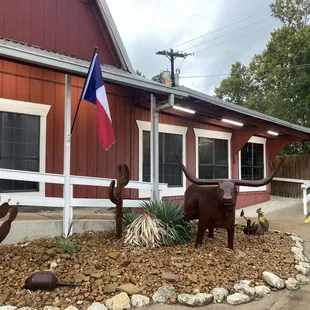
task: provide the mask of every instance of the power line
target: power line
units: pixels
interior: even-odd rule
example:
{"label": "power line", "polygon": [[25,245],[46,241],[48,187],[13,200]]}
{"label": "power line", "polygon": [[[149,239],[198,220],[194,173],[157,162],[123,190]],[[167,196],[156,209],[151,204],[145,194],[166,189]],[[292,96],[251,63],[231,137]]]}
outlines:
{"label": "power line", "polygon": [[239,23],[249,19],[253,17],[257,16],[267,11],[269,11],[269,9],[267,9],[265,10],[260,12],[243,19],[237,21],[233,23],[217,29],[213,31],[209,32],[206,33],[202,35],[187,41],[174,46],[171,48],[175,48],[179,46],[193,41],[208,35],[216,32],[222,30]]}
{"label": "power line", "polygon": [[175,79],[174,66],[174,62],[176,58],[184,58],[184,59],[188,56],[192,54],[188,53],[174,52],[173,49],[168,50],[170,51],[165,50],[159,51],[155,53],[159,55],[163,55],[165,56],[170,60],[171,66],[171,73],[172,85],[170,86],[174,87],[175,85]]}
{"label": "power line", "polygon": [[[188,76],[179,76],[179,78],[184,78],[182,79],[191,78],[204,78],[213,77],[224,76],[228,76],[232,73],[228,73],[224,74],[220,74],[206,75]],[[304,64],[300,65],[285,67],[277,67],[274,69],[282,69],[301,68],[306,68],[310,67],[310,64]]]}
{"label": "power line", "polygon": [[215,45],[213,45],[209,47],[196,51],[193,52],[196,53],[215,47],[229,42],[230,42],[237,39],[242,38],[247,36],[258,32],[268,28],[276,26],[277,25],[270,25],[266,27],[260,29],[246,34],[232,39],[230,40],[225,41]]}
{"label": "power line", "polygon": [[185,51],[198,46],[214,41],[218,39],[226,36],[236,32],[240,30],[242,30],[250,27],[254,25],[258,24],[271,18],[272,17],[269,17],[254,23],[237,29],[233,31],[220,36],[210,40],[206,41],[203,42],[193,46],[187,48],[182,50],[183,51]]}

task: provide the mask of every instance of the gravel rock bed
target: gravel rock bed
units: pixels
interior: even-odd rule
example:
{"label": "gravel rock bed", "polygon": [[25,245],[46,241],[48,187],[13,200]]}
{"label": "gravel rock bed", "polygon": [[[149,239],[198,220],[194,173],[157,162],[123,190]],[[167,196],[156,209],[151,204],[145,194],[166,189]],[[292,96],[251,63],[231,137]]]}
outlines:
{"label": "gravel rock bed", "polygon": [[[123,245],[122,240],[116,240],[113,233],[106,231],[88,232],[72,235],[78,244],[78,249],[72,254],[58,252],[54,247],[54,238],[38,239],[27,244],[9,245],[0,245],[0,306],[11,305],[20,308],[28,306],[37,309],[42,309],[46,306],[54,306],[64,309],[71,305],[81,309],[86,309],[95,302],[106,305],[108,299],[123,292],[129,296],[136,295],[143,295],[149,297],[151,301],[154,293],[163,286],[174,287],[175,295],[166,302],[174,303],[189,300],[191,296],[186,295],[176,298],[180,294],[205,294],[197,296],[202,300],[207,299],[214,288],[226,289],[229,294],[240,294],[229,298],[234,302],[234,297],[241,296],[247,301],[253,298],[245,298],[250,290],[243,286],[252,287],[254,292],[256,286],[266,285],[263,276],[263,271],[273,273],[288,283],[292,288],[296,282],[290,280],[302,272],[297,267],[296,256],[303,256],[302,251],[297,245],[302,243],[285,234],[274,232],[269,232],[263,236],[245,236],[242,231],[243,226],[237,225],[235,232],[235,253],[227,248],[227,235],[225,230],[216,229],[214,241],[205,241],[205,247],[196,249],[193,242],[185,246],[164,247],[151,249],[147,249]],[[79,287],[59,287],[52,291],[29,291],[21,288],[26,278],[36,271],[52,271],[61,282],[79,282]],[[307,268],[307,262],[302,262],[300,267]],[[239,287],[234,286],[242,280],[249,280],[241,283]],[[275,291],[278,289],[269,285],[271,290]],[[292,247],[297,248],[293,252]]]}

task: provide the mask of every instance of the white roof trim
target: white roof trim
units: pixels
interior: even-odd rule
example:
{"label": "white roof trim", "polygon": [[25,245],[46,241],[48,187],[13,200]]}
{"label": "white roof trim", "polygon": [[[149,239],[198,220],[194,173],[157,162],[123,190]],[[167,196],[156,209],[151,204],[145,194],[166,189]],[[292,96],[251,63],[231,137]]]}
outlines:
{"label": "white roof trim", "polygon": [[123,65],[129,72],[134,73],[134,70],[131,63],[127,53],[120,36],[109,9],[106,0],[96,0],[98,5],[99,6],[102,17],[106,23],[107,26],[119,56],[121,61]]}

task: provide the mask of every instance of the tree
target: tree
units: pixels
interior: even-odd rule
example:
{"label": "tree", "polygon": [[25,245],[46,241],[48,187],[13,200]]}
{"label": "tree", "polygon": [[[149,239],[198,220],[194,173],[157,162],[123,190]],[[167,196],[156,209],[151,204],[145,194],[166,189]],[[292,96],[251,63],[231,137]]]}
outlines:
{"label": "tree", "polygon": [[146,77],[143,73],[138,70],[137,70],[134,72],[138,75],[144,77],[142,78],[146,78]]}
{"label": "tree", "polygon": [[154,81],[160,83],[162,83],[162,78],[161,74],[158,74],[152,77],[153,82]]}
{"label": "tree", "polygon": [[[273,32],[272,36],[265,49],[261,54],[255,55],[249,65],[245,66],[238,63],[232,65],[230,76],[222,81],[219,87],[215,89],[216,96],[258,111],[274,116],[292,123],[298,124],[310,128],[310,26],[306,25],[308,13],[297,12],[298,5],[306,5],[306,1],[298,0],[276,0],[272,10],[283,23],[283,27]],[[290,147],[291,152],[293,150],[298,153],[310,152],[309,144],[305,143],[297,143]]]}
{"label": "tree", "polygon": [[232,65],[231,72],[228,78],[224,79],[221,83],[220,87],[215,88],[215,93],[218,98],[226,100],[233,103],[241,105],[245,104],[246,100],[248,97],[251,87],[252,80],[250,76],[246,67],[237,61],[236,63]]}
{"label": "tree", "polygon": [[310,4],[309,0],[276,0],[275,3],[270,4],[271,11],[273,16],[277,18],[286,26],[297,28],[301,28],[306,26],[310,18]]}

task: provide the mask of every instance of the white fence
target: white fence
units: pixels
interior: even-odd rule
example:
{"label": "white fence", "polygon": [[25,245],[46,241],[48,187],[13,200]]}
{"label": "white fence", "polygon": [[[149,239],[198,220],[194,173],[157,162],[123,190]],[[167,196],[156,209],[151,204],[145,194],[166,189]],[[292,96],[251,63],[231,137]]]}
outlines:
{"label": "white fence", "polygon": [[302,196],[304,197],[302,198],[303,204],[303,211],[304,215],[307,215],[308,213],[308,203],[310,200],[310,194],[307,194],[307,189],[310,188],[310,181],[308,180],[297,179],[293,179],[276,177],[272,179],[275,181],[279,181],[293,183],[297,183],[301,184]]}
{"label": "white fence", "polygon": [[[0,193],[0,204],[11,198],[10,204],[14,204],[18,203],[23,206],[52,207],[59,208],[63,208],[63,226],[64,232],[67,232],[67,228],[73,217],[73,207],[91,207],[95,208],[106,207],[116,207],[109,199],[100,199],[78,198],[73,198],[73,186],[78,185],[108,187],[113,179],[78,176],[71,175],[69,179],[70,187],[70,194],[69,203],[65,204],[65,198],[58,198],[31,195],[31,193],[21,194],[23,193]],[[64,175],[33,172],[16,170],[0,169],[0,179],[4,179],[48,183],[65,185],[65,179]],[[130,181],[125,188],[128,189],[140,189],[149,190],[150,194],[147,198],[152,197],[152,183],[135,181]],[[139,208],[142,200],[138,200],[124,199],[123,203],[123,207],[130,207]],[[159,187],[160,192],[169,186],[166,184],[160,184]],[[65,209],[68,204],[69,209],[70,210],[65,210]]]}

